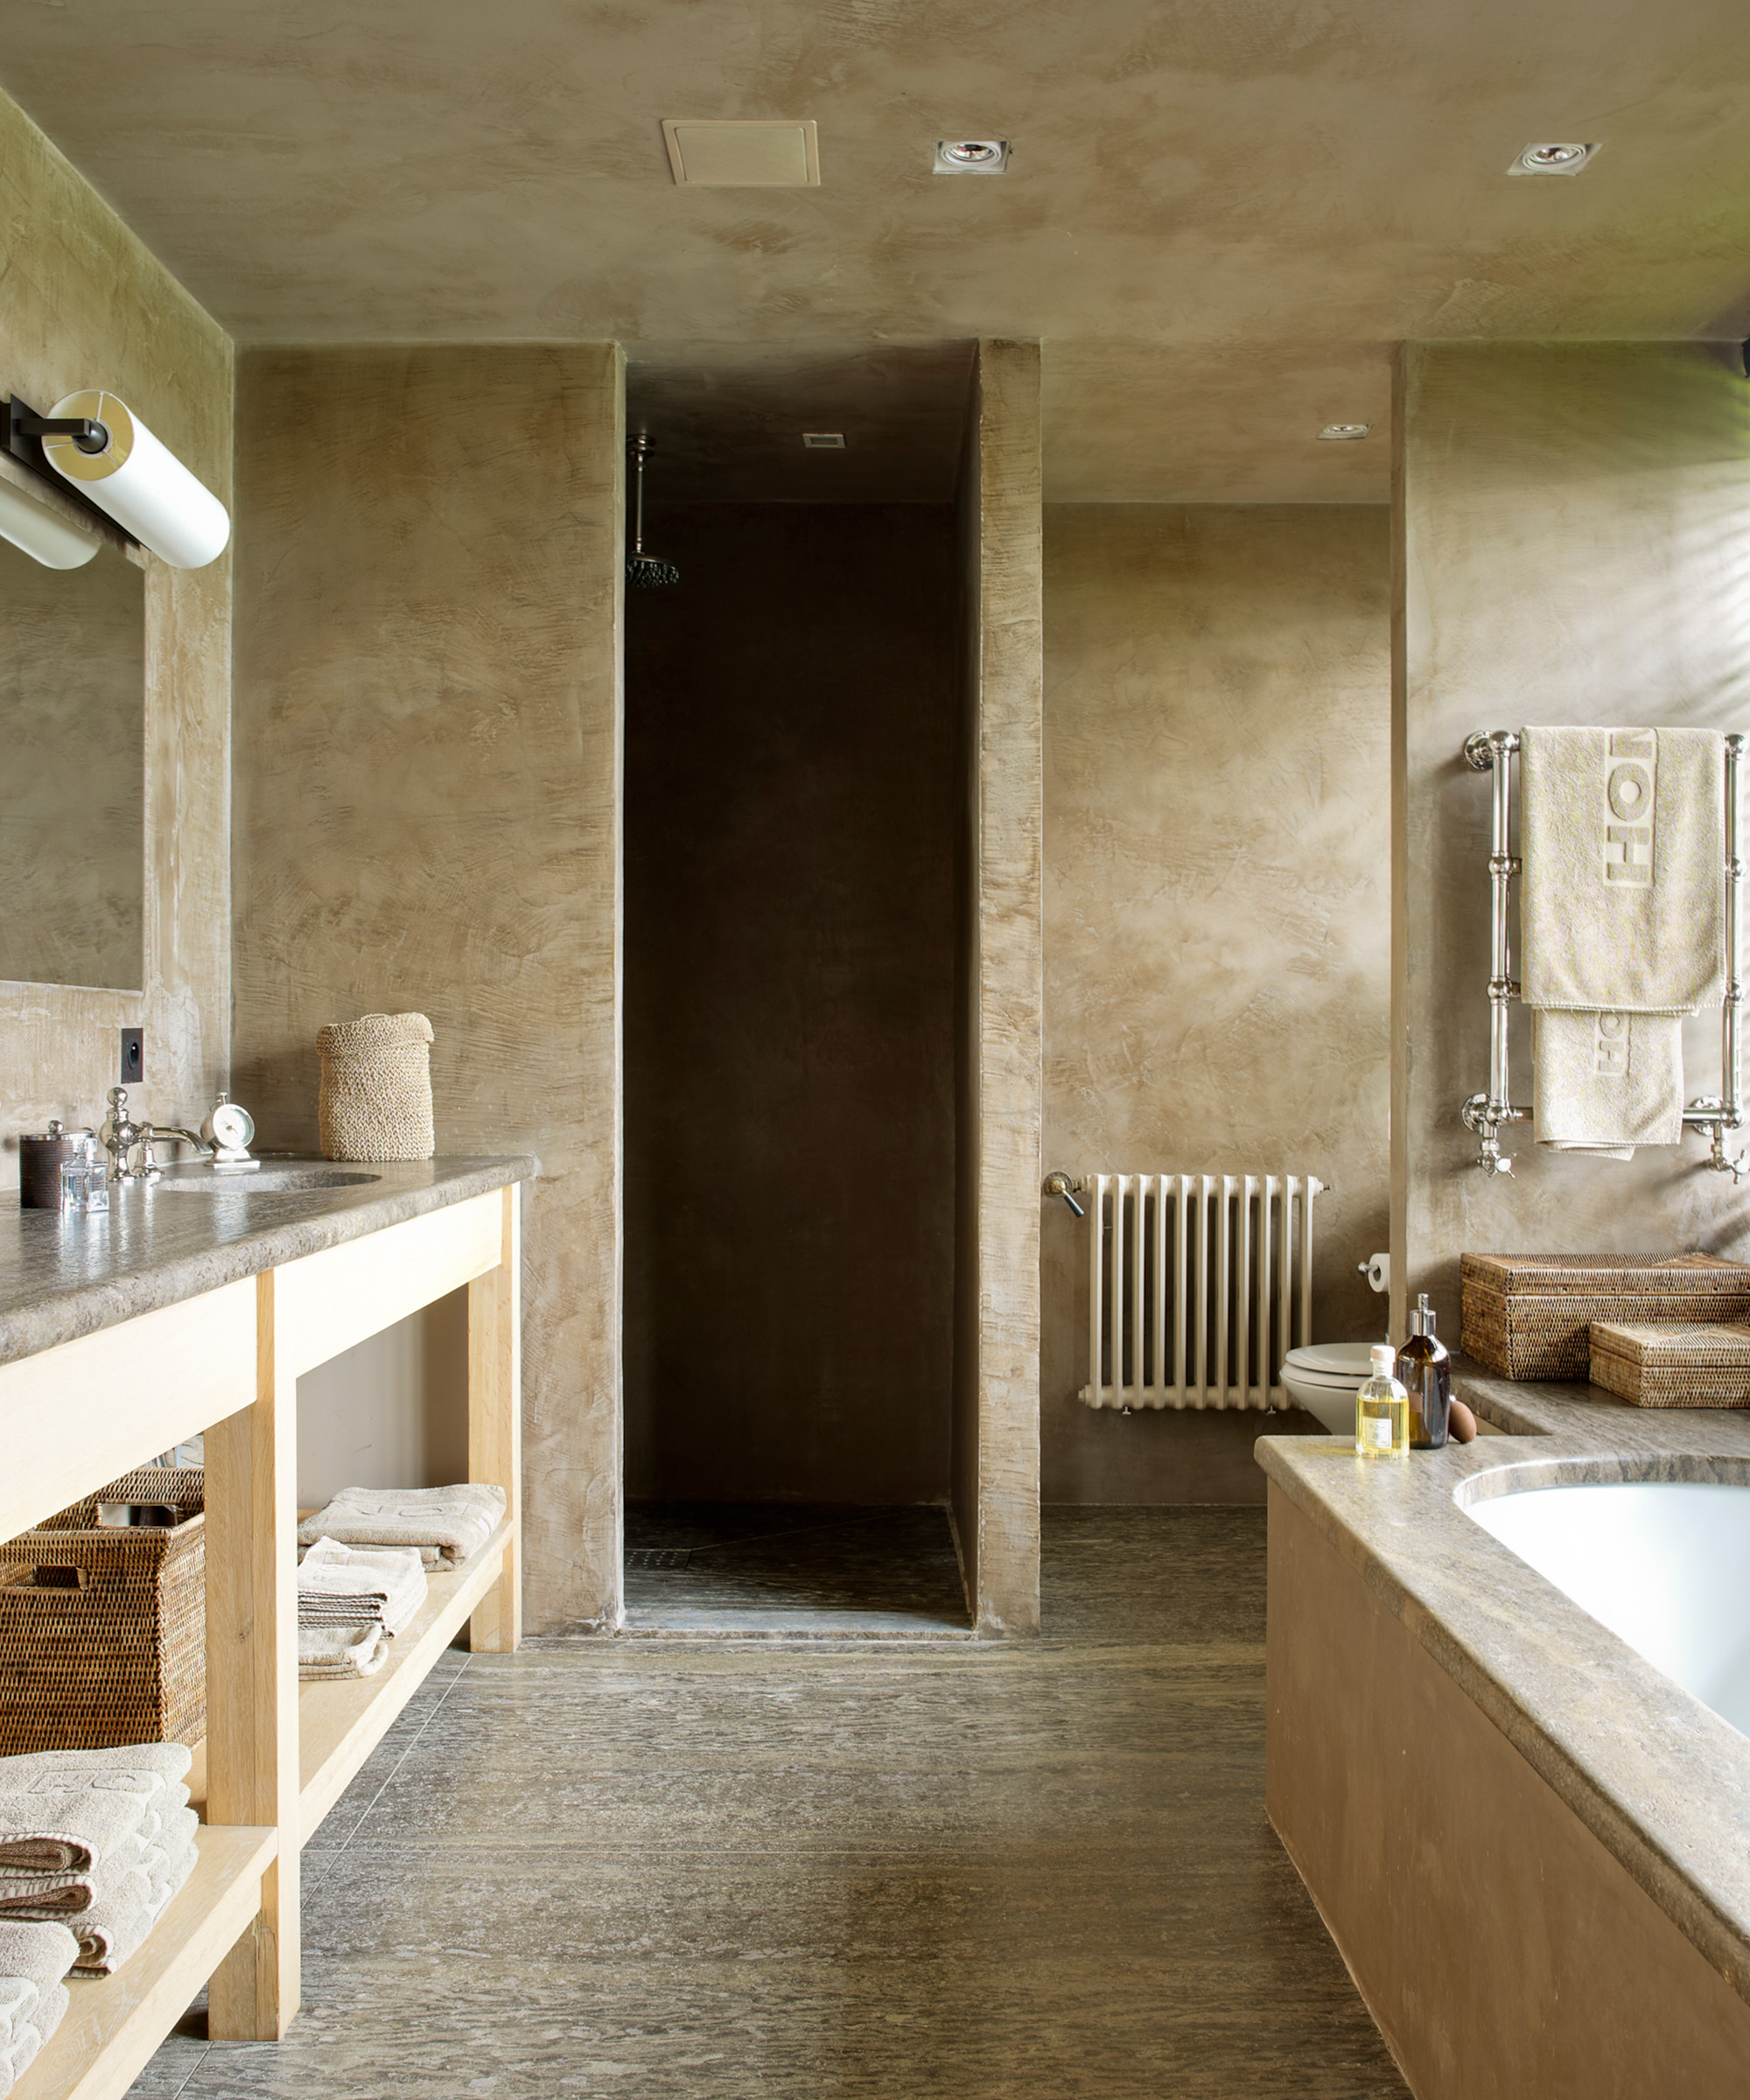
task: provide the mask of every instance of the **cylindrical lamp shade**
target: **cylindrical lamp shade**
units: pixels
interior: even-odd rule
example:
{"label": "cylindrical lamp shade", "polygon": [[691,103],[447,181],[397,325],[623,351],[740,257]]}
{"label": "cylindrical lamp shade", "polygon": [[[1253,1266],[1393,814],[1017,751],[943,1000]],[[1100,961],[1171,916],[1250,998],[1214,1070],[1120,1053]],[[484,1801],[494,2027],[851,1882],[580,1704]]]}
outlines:
{"label": "cylindrical lamp shade", "polygon": [[144,545],[173,567],[198,569],[216,558],[228,541],[230,524],[225,508],[116,396],[88,388],[66,396],[50,411],[52,418],[94,418],[108,432],[106,444],[96,453],[83,452],[72,437],[46,437],[42,443],[50,464]]}
{"label": "cylindrical lamp shade", "polygon": [[82,566],[94,558],[103,542],[96,531],[83,529],[7,480],[0,479],[0,536],[52,569],[68,570]]}

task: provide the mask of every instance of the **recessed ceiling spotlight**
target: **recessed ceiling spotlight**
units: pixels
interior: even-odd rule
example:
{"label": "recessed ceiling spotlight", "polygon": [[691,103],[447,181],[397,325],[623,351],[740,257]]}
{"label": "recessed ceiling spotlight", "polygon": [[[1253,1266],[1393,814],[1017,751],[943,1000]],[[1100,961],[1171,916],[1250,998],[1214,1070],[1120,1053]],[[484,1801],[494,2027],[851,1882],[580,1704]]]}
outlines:
{"label": "recessed ceiling spotlight", "polygon": [[1596,143],[1534,143],[1524,149],[1506,172],[1510,175],[1574,175],[1586,166],[1602,147]]}
{"label": "recessed ceiling spotlight", "polygon": [[1369,434],[1371,425],[1358,423],[1354,424],[1329,424],[1319,430],[1318,437],[1320,440],[1341,441],[1363,439]]}
{"label": "recessed ceiling spotlight", "polygon": [[934,172],[999,172],[1006,167],[1010,155],[1009,141],[999,139],[939,140],[936,144]]}
{"label": "recessed ceiling spotlight", "polygon": [[802,443],[805,449],[842,451],[845,449],[845,439],[841,432],[816,432],[802,433]]}

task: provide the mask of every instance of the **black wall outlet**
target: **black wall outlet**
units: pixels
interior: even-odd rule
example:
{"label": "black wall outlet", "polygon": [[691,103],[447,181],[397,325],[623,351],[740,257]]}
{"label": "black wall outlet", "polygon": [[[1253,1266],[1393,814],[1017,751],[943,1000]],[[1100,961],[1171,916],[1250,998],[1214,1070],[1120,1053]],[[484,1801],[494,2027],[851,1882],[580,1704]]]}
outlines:
{"label": "black wall outlet", "polygon": [[125,1086],[140,1082],[144,1080],[144,1029],[140,1027],[124,1027],[121,1030],[120,1083]]}

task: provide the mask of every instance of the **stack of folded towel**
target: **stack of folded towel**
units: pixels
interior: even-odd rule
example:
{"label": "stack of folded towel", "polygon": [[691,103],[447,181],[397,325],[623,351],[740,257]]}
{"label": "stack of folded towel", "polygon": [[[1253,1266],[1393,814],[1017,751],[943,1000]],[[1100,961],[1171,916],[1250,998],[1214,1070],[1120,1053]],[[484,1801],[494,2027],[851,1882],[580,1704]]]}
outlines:
{"label": "stack of folded towel", "polygon": [[424,1602],[429,1586],[420,1554],[416,1550],[355,1549],[326,1536],[318,1539],[303,1556],[298,1572],[299,1676],[308,1679],[369,1676],[382,1666],[388,1640],[406,1628]]}
{"label": "stack of folded towel", "polygon": [[462,1561],[483,1547],[507,1515],[507,1498],[503,1488],[481,1483],[465,1483],[423,1490],[346,1488],[299,1527],[299,1542],[309,1546],[324,1538],[356,1548],[417,1548],[426,1567]]}
{"label": "stack of folded towel", "polygon": [[187,1805],[191,1753],[184,1745],[156,1743],[106,1749],[36,1753],[0,1760],[0,1922],[48,1922],[67,1926],[78,1944],[70,1973],[79,1978],[110,1975],[134,1953],[195,1867],[197,1817]]}
{"label": "stack of folded towel", "polygon": [[70,2003],[63,1981],[79,1954],[79,1943],[63,1925],[41,1922],[0,1922],[0,2100],[27,2068],[58,2026]]}

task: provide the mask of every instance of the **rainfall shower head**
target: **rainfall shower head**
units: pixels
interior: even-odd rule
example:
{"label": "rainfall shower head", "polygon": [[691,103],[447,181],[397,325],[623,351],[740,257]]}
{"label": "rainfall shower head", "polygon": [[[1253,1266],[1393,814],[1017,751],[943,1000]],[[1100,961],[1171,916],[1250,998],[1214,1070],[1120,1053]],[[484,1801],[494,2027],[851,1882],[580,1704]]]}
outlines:
{"label": "rainfall shower head", "polygon": [[663,558],[644,552],[642,542],[643,489],[646,459],[652,446],[647,434],[640,432],[632,444],[635,481],[635,522],[634,551],[627,557],[626,569],[626,581],[633,588],[657,588],[680,582],[679,568]]}

